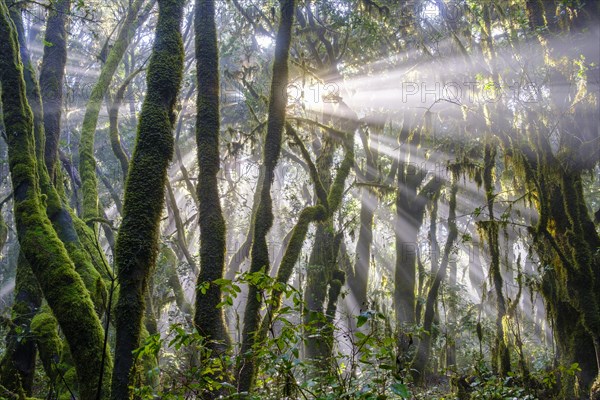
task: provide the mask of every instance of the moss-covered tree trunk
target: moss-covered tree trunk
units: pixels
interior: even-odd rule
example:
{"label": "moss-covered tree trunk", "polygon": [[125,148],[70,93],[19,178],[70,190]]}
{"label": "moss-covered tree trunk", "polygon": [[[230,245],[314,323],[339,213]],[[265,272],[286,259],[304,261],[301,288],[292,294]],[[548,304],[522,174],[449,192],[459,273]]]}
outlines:
{"label": "moss-covered tree trunk", "polygon": [[[250,273],[257,273],[264,269],[267,274],[270,265],[267,241],[267,235],[273,223],[271,188],[273,182],[275,168],[280,156],[287,102],[288,68],[288,60],[291,41],[291,32],[295,7],[295,0],[281,0],[280,14],[281,18],[276,38],[275,53],[268,111],[267,131],[265,139],[263,166],[265,170],[265,178],[262,186],[257,188],[261,193],[254,222],[255,226],[251,254]],[[245,309],[240,362],[237,369],[238,391],[249,391],[253,385],[256,373],[256,365],[252,353],[260,321],[260,313],[261,299],[257,298],[258,290],[256,286],[249,285],[248,297]]]}
{"label": "moss-covered tree trunk", "polygon": [[493,174],[496,156],[496,149],[489,139],[485,146],[484,155],[483,183],[486,199],[489,220],[480,222],[479,225],[482,231],[482,238],[487,242],[489,251],[490,259],[489,273],[492,286],[495,294],[496,308],[496,329],[492,353],[492,370],[502,376],[506,376],[510,371],[511,367],[510,354],[509,349],[505,340],[505,335],[503,321],[507,310],[506,303],[503,292],[503,280],[500,268],[500,259],[499,230],[500,222],[495,220],[494,208],[495,196]]}
{"label": "moss-covered tree trunk", "polygon": [[[24,66],[23,73],[25,84],[27,101],[32,111],[39,183],[42,194],[46,197],[45,205],[47,214],[59,238],[63,243],[69,255],[75,266],[77,272],[82,278],[92,298],[98,313],[102,313],[106,296],[106,289],[98,269],[105,269],[105,263],[93,264],[89,252],[85,250],[84,245],[88,240],[87,236],[94,237],[92,233],[77,230],[78,219],[64,203],[57,190],[51,181],[44,160],[46,134],[45,136],[43,101],[37,79],[34,66],[31,61],[26,42],[20,7],[16,6],[10,8],[10,14],[17,32],[21,57]],[[45,68],[44,63],[41,68]],[[48,57],[44,61],[48,61]]]}
{"label": "moss-covered tree trunk", "polygon": [[[374,214],[378,205],[378,198],[376,193],[371,187],[365,187],[361,189],[361,205],[359,217],[359,233],[356,248],[353,272],[347,279],[350,290],[360,310],[364,311],[370,308],[367,299],[367,292],[370,266],[371,264],[371,249],[373,238],[373,226]],[[378,148],[377,137],[381,132],[380,127],[372,124],[371,128],[374,129],[374,137],[363,135],[363,145],[366,157],[366,164],[364,173],[366,183],[375,183],[378,176]]]}
{"label": "moss-covered tree trunk", "polygon": [[417,192],[426,175],[426,171],[421,170],[417,165],[421,153],[419,149],[421,138],[421,133],[418,127],[412,132],[406,121],[400,134],[400,143],[403,156],[398,168],[397,181],[395,234],[396,254],[394,301],[398,326],[409,325],[416,323],[415,310],[416,265],[418,248],[417,242],[418,232],[423,222],[425,207],[425,199],[419,199]]}
{"label": "moss-covered tree trunk", "polygon": [[[542,277],[541,292],[544,298],[547,315],[553,326],[553,336],[557,346],[557,358],[560,364],[567,367],[577,362],[582,371],[577,375],[579,391],[576,391],[576,382],[575,377],[564,373],[559,382],[560,398],[589,398],[587,391],[598,374],[597,360],[594,351],[589,351],[594,348],[593,337],[586,328],[585,321],[580,310],[572,300],[567,287],[568,281],[565,277],[571,267],[571,250],[567,247],[565,238],[570,225],[564,207],[564,200],[560,183],[545,182],[548,202],[544,206],[540,205],[542,211],[540,219],[536,228],[537,233],[534,237],[534,244],[540,259],[549,265],[554,265],[558,268],[545,271]],[[554,228],[551,234],[545,227],[546,216],[551,216],[551,223]],[[593,240],[594,234],[589,239]],[[587,300],[591,299],[588,294]]]}
{"label": "moss-covered tree trunk", "polygon": [[70,0],[58,0],[49,12],[44,42],[45,44],[39,80],[44,114],[43,118],[45,133],[45,164],[52,183],[56,185],[57,181],[57,173],[58,147],[60,137],[63,93],[63,85],[67,55],[67,18],[71,2]]}
{"label": "moss-covered tree trunk", "polygon": [[45,210],[38,180],[38,171],[34,133],[33,116],[26,97],[26,87],[22,72],[23,66],[20,58],[18,38],[14,25],[10,19],[7,6],[3,1],[0,5],[0,83],[2,87],[2,103],[4,123],[6,129],[9,152],[9,164],[14,191],[14,211],[18,236],[22,251],[39,283],[45,298],[56,316],[72,352],[78,376],[80,399],[94,399],[100,370],[99,368],[103,345],[103,331],[90,297],[63,244],[52,227]]}
{"label": "moss-covered tree trunk", "polygon": [[163,211],[168,167],[173,154],[173,127],[175,120],[174,107],[181,83],[184,57],[180,28],[184,4],[183,0],[158,0],[159,11],[153,48],[147,71],[147,92],[140,114],[136,144],[131,161],[124,194],[123,219],[117,239],[115,259],[120,287],[120,293],[116,309],[116,332],[115,365],[112,381],[112,399],[117,400],[129,399],[131,395],[129,384],[134,361],[133,350],[139,346],[142,323],[145,307],[144,301],[149,277],[154,269],[158,250],[158,240],[160,232],[160,219]]}
{"label": "moss-covered tree trunk", "polygon": [[[314,243],[309,259],[304,297],[306,304],[306,308],[303,316],[304,322],[309,328],[305,330],[305,356],[312,361],[321,369],[329,367],[329,363],[333,351],[334,335],[333,321],[336,315],[338,298],[345,280],[345,273],[338,266],[338,258],[340,242],[343,238],[340,233],[335,234],[334,217],[342,201],[346,180],[354,163],[354,137],[358,124],[358,118],[345,103],[340,102],[338,112],[341,131],[337,131],[333,129],[328,130],[324,142],[324,147],[317,160],[317,169],[312,180],[322,184],[323,190],[327,190],[327,200],[324,204],[327,212],[324,219],[317,224]],[[344,158],[333,179],[331,173],[335,144],[341,139],[344,151]],[[316,194],[319,198],[319,185],[316,185]]]}
{"label": "moss-covered tree trunk", "polygon": [[35,342],[32,338],[30,326],[32,319],[41,305],[42,295],[35,277],[32,272],[31,268],[21,252],[18,261],[15,282],[15,297],[12,309],[12,323],[6,338],[6,348],[0,364],[0,384],[15,393],[23,392],[27,395],[31,395],[34,377],[36,357],[36,350]]}
{"label": "moss-covered tree trunk", "polygon": [[[136,0],[131,3],[122,25],[102,68],[99,77],[90,94],[83,119],[79,151],[80,166],[79,171],[81,176],[83,201],[82,210],[82,216],[85,221],[98,217],[98,195],[94,149],[96,128],[101,106],[116,70],[125,52],[135,33],[135,29],[142,24],[149,13],[145,12],[138,16],[145,0]],[[154,4],[152,0],[149,4]],[[93,225],[93,221],[88,224]]]}
{"label": "moss-covered tree trunk", "polygon": [[456,222],[456,198],[458,190],[457,176],[453,176],[450,191],[448,222],[448,234],[439,268],[437,270],[426,299],[425,310],[423,318],[423,334],[419,342],[411,370],[412,375],[415,382],[424,383],[426,369],[431,351],[432,339],[432,331],[435,314],[435,308],[441,284],[445,280],[450,259],[458,234]]}
{"label": "moss-covered tree trunk", "polygon": [[[199,332],[209,340],[209,346],[214,349],[217,357],[228,347],[229,340],[222,308],[217,306],[221,301],[221,288],[213,281],[223,278],[225,263],[226,229],[220,201],[217,175],[220,168],[219,143],[220,127],[219,96],[219,62],[215,16],[215,0],[196,0],[195,10],[196,54],[198,90],[197,103],[196,134],[199,169],[197,192],[199,203],[200,249],[200,271],[197,282],[194,323]],[[210,285],[205,293],[200,292],[200,286],[209,281]]]}

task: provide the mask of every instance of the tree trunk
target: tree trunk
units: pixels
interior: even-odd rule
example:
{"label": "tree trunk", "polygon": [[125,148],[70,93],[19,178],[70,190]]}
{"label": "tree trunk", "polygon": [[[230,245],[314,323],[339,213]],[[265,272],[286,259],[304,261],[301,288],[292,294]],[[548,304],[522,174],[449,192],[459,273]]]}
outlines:
{"label": "tree trunk", "polygon": [[[354,311],[362,312],[371,308],[368,303],[367,294],[369,274],[371,262],[371,249],[373,238],[373,224],[374,214],[378,204],[378,198],[374,190],[368,187],[361,188],[361,204],[359,220],[359,233],[356,248],[353,272],[352,276],[348,277],[348,285],[359,309]],[[366,156],[366,169],[364,174],[366,183],[374,183],[377,178],[377,167],[378,153],[377,149],[378,141],[377,136],[373,137],[363,137],[363,145]],[[376,134],[380,134],[382,129],[377,129],[373,126]]]}
{"label": "tree trunk", "polygon": [[483,183],[486,197],[489,221],[482,221],[478,224],[483,228],[482,232],[488,244],[490,259],[490,278],[495,293],[496,307],[496,334],[492,351],[492,370],[502,376],[506,376],[511,370],[510,352],[505,340],[505,335],[503,323],[503,319],[506,314],[506,304],[503,292],[503,280],[500,268],[499,231],[500,222],[495,220],[494,211],[494,198],[495,200],[493,177],[493,170],[495,166],[496,151],[493,143],[488,142],[485,146],[484,157]]}
{"label": "tree trunk", "polygon": [[[31,324],[32,319],[38,311],[42,301],[42,295],[35,277],[32,272],[31,268],[21,252],[18,261],[15,282],[15,298],[12,308],[12,323],[6,338],[6,346],[5,353],[0,364],[0,383],[12,392],[18,393],[22,391],[30,397],[33,386],[36,356],[35,340],[21,340],[20,336],[30,334]],[[25,328],[24,332],[20,332],[15,328]]]}
{"label": "tree trunk", "polygon": [[115,262],[118,270],[120,293],[116,308],[116,332],[115,365],[112,382],[112,399],[117,400],[129,399],[131,395],[129,385],[134,359],[133,350],[139,346],[140,336],[145,308],[144,302],[149,277],[154,270],[158,249],[158,240],[160,232],[160,220],[163,210],[168,166],[173,154],[173,141],[174,107],[181,83],[184,57],[182,39],[180,31],[184,2],[180,0],[158,0],[159,11],[154,44],[147,72],[147,92],[139,118],[137,141],[130,164],[123,205],[123,219],[117,238]]}
{"label": "tree trunk", "polygon": [[[101,70],[98,80],[90,93],[82,125],[79,153],[80,164],[79,171],[81,175],[83,203],[82,210],[82,218],[92,227],[95,222],[87,222],[88,218],[98,218],[98,196],[96,172],[96,164],[94,154],[94,148],[96,128],[101,106],[116,70],[125,52],[135,33],[136,28],[141,25],[150,13],[146,12],[138,15],[144,0],[134,0],[129,8],[122,26]],[[154,5],[154,0],[150,0],[149,6]]]}
{"label": "tree trunk", "polygon": [[95,397],[103,345],[103,330],[87,291],[64,247],[51,225],[44,208],[38,183],[38,170],[35,151],[32,113],[26,98],[26,91],[19,51],[18,39],[6,6],[3,1],[0,5],[0,80],[2,87],[2,101],[4,124],[6,129],[9,152],[9,163],[13,185],[15,189],[14,202],[17,232],[24,256],[30,264],[48,303],[56,316],[73,355],[77,372],[81,399],[91,399]]}
{"label": "tree trunk", "polygon": [[435,274],[431,287],[428,293],[423,320],[423,328],[424,332],[419,343],[411,371],[415,382],[424,383],[425,373],[431,351],[432,331],[435,313],[435,307],[437,300],[440,287],[446,276],[448,266],[453,248],[458,235],[456,223],[456,197],[458,189],[457,181],[458,177],[454,176],[450,190],[448,225],[448,234],[444,248],[444,252],[438,269]]}
{"label": "tree trunk", "polygon": [[[220,168],[219,144],[220,126],[219,95],[219,60],[215,19],[215,0],[196,0],[194,21],[196,36],[196,67],[198,86],[196,128],[197,151],[199,166],[197,193],[199,204],[200,250],[200,271],[197,279],[194,324],[200,334],[208,340],[208,347],[214,351],[210,354],[218,361],[229,346],[230,340],[224,319],[223,308],[218,306],[222,300],[221,289],[216,280],[223,279],[225,266],[226,228],[220,202],[217,174]],[[206,398],[217,398],[221,394],[217,391],[206,394]],[[205,283],[209,283],[208,289],[203,293],[199,288]]]}
{"label": "tree trunk", "polygon": [[[291,31],[295,6],[295,0],[282,0],[280,12],[281,18],[277,34],[271,86],[263,165],[265,169],[265,177],[262,187],[257,188],[261,193],[254,222],[255,226],[251,254],[250,273],[259,273],[262,269],[267,274],[269,269],[269,255],[266,237],[273,223],[271,188],[273,182],[275,168],[280,155],[287,100],[288,70],[288,61],[291,38]],[[250,283],[247,301],[245,309],[240,362],[237,373],[239,392],[247,392],[253,387],[257,367],[251,353],[259,326],[261,299],[257,298],[258,288]]]}
{"label": "tree trunk", "polygon": [[44,127],[45,131],[45,162],[51,182],[57,187],[57,169],[61,167],[58,161],[58,148],[60,137],[63,94],[63,85],[67,55],[67,41],[68,37],[67,26],[67,17],[70,10],[71,0],[59,0],[54,4],[54,8],[49,12],[44,42],[44,50],[39,81],[42,99]]}
{"label": "tree trunk", "polygon": [[394,300],[397,322],[399,326],[412,324],[416,323],[415,310],[415,300],[416,266],[418,247],[417,242],[418,232],[423,222],[425,202],[418,199],[417,191],[419,186],[425,178],[426,172],[421,170],[411,157],[416,157],[418,163],[421,133],[417,131],[410,134],[407,121],[401,132],[400,142],[404,153],[404,159],[400,162],[397,177],[396,212],[395,231],[396,253],[395,280]]}

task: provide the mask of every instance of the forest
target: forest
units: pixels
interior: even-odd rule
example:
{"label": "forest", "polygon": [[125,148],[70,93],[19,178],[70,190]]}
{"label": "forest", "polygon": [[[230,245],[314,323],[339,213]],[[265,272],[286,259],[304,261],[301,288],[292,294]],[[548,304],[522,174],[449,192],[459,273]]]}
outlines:
{"label": "forest", "polygon": [[0,0],[0,400],[288,399],[600,400],[600,0]]}

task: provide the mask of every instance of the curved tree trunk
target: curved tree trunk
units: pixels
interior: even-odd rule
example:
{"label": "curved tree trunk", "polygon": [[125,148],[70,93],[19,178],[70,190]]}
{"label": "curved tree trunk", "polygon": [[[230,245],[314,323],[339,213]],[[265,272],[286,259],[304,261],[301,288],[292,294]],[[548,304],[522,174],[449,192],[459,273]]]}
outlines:
{"label": "curved tree trunk", "polygon": [[103,345],[103,331],[90,297],[65,248],[51,225],[41,200],[41,193],[38,181],[38,170],[34,143],[33,116],[27,101],[25,83],[22,72],[17,35],[10,19],[6,5],[3,1],[0,5],[0,79],[2,87],[2,102],[4,122],[8,134],[9,162],[13,185],[15,189],[14,202],[17,231],[24,256],[31,266],[45,297],[55,314],[69,344],[75,363],[79,384],[81,399],[91,399],[95,397]]}
{"label": "curved tree trunk", "polygon": [[[263,165],[265,169],[265,177],[262,187],[256,188],[261,192],[254,223],[254,235],[252,243],[250,273],[258,273],[262,270],[268,273],[270,263],[267,242],[267,235],[273,223],[271,188],[273,182],[275,169],[280,155],[287,101],[288,67],[288,60],[291,41],[291,32],[295,7],[295,0],[282,0],[280,12],[281,18],[277,34],[271,86]],[[245,309],[240,362],[237,373],[239,392],[248,392],[252,387],[255,379],[256,367],[252,354],[254,344],[260,321],[260,313],[261,299],[257,298],[258,288],[253,285],[249,285],[248,296]]]}
{"label": "curved tree trunk", "polygon": [[108,103],[107,107],[109,116],[109,135],[112,151],[119,162],[121,167],[123,182],[125,182],[128,174],[129,162],[129,158],[123,146],[120,138],[118,118],[119,118],[119,110],[127,90],[131,82],[144,68],[139,68],[127,76],[123,81],[116,92],[114,98],[111,100],[107,99]]}
{"label": "curved tree trunk", "polygon": [[160,232],[160,220],[164,204],[167,169],[173,155],[173,143],[174,107],[181,83],[184,57],[180,28],[184,4],[183,0],[158,0],[159,12],[153,49],[147,72],[147,92],[140,115],[137,140],[129,168],[129,173],[125,189],[122,222],[117,239],[115,260],[119,276],[120,292],[116,310],[116,333],[115,366],[112,381],[112,399],[117,400],[130,399],[129,383],[134,361],[133,350],[139,346],[142,323],[145,307],[144,303],[148,280],[154,269],[158,250],[158,240]]}
{"label": "curved tree trunk", "polygon": [[[101,70],[99,78],[92,90],[87,104],[82,127],[79,152],[80,164],[79,171],[81,175],[83,203],[82,210],[82,216],[84,220],[98,218],[98,196],[96,172],[96,165],[94,153],[95,134],[100,108],[116,70],[125,52],[135,33],[135,29],[147,18],[149,12],[144,12],[138,17],[139,12],[144,0],[135,0],[130,7],[116,39]],[[153,5],[155,1],[150,1],[149,6]],[[87,224],[93,225],[94,221]]]}

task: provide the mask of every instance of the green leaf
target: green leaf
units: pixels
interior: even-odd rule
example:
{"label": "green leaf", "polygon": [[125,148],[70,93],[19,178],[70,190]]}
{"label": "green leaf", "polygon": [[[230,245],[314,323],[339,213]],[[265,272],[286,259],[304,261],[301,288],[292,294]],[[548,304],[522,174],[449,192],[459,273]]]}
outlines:
{"label": "green leaf", "polygon": [[359,315],[357,318],[357,327],[359,328],[365,324],[368,320],[368,317],[364,315]]}
{"label": "green leaf", "polygon": [[392,384],[390,388],[394,394],[398,395],[404,398],[408,398],[412,395],[411,394],[406,385],[398,382],[393,384]]}

